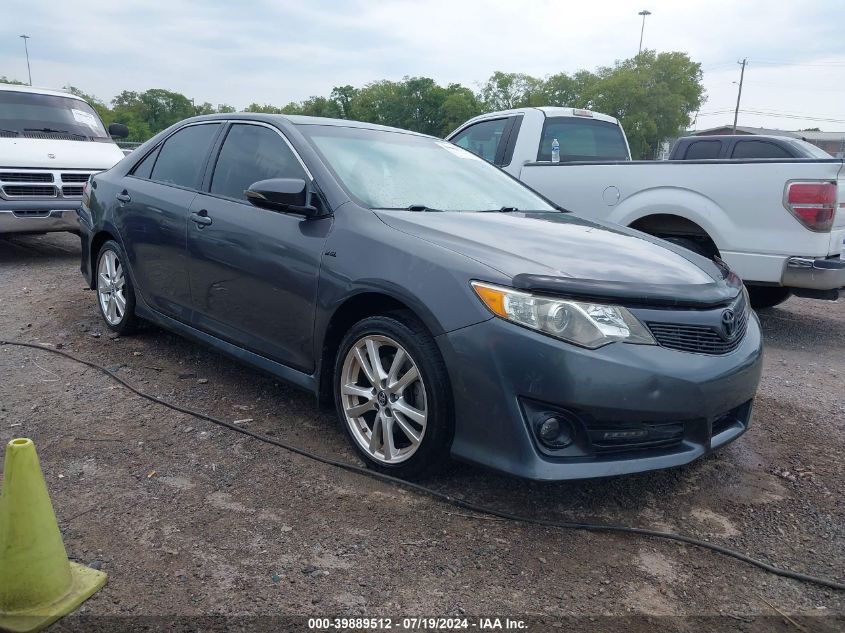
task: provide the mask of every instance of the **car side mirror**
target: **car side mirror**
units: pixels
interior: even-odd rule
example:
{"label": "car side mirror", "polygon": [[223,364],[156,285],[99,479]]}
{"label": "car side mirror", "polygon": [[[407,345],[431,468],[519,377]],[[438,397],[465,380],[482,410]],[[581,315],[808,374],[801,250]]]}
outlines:
{"label": "car side mirror", "polygon": [[108,127],[108,132],[111,137],[118,138],[124,138],[128,137],[129,133],[129,129],[125,124],[117,123],[111,123]]}
{"label": "car side mirror", "polygon": [[256,207],[310,217],[318,216],[319,212],[317,208],[310,204],[311,193],[305,180],[296,178],[277,178],[255,182],[245,192],[246,199]]}

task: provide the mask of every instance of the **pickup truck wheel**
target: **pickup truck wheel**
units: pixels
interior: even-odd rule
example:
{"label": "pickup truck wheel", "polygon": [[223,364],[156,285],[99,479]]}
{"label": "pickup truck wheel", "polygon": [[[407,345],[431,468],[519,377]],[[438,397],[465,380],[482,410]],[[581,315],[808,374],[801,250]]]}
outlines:
{"label": "pickup truck wheel", "polygon": [[752,308],[757,310],[769,308],[776,306],[786,301],[792,294],[789,288],[773,286],[763,286],[747,285]]}
{"label": "pickup truck wheel", "polygon": [[97,258],[96,281],[96,288],[101,315],[109,328],[116,333],[123,335],[130,334],[135,328],[137,324],[137,318],[135,314],[135,295],[131,280],[125,266],[126,259],[120,245],[112,240],[103,243]]}
{"label": "pickup truck wheel", "polygon": [[341,425],[357,452],[370,468],[401,478],[416,478],[432,474],[449,464],[449,448],[453,433],[453,408],[450,386],[445,366],[436,344],[428,331],[411,314],[399,313],[365,318],[354,325],[341,342],[336,359],[334,375],[334,392],[337,411]]}

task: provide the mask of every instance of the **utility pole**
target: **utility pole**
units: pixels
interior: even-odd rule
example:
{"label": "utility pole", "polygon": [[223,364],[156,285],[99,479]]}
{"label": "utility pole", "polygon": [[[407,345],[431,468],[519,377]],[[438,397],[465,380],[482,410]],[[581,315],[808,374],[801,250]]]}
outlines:
{"label": "utility pole", "polygon": [[26,57],[28,71],[29,81],[29,85],[32,86],[30,63],[28,55],[28,51],[27,40],[30,39],[30,36],[24,34],[19,36],[24,40]]}
{"label": "utility pole", "polygon": [[747,58],[742,58],[744,59],[740,62],[741,66],[741,75],[739,84],[737,100],[732,134],[735,135],[737,126],[738,114],[739,109],[742,90],[744,76],[744,72],[747,62]]}
{"label": "utility pole", "polygon": [[644,28],[645,20],[646,16],[651,15],[651,12],[645,9],[638,13],[638,15],[642,16],[641,34],[638,52],[638,57],[640,53],[641,55],[642,48]]}

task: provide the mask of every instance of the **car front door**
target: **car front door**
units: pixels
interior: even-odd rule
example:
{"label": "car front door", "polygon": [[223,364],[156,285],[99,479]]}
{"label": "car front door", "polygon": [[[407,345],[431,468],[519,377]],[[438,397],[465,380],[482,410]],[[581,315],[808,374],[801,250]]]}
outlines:
{"label": "car front door", "polygon": [[117,195],[118,210],[115,214],[137,290],[147,305],[163,314],[184,321],[189,321],[192,306],[188,274],[186,245],[188,217],[190,206],[201,184],[205,164],[214,141],[223,126],[220,122],[190,125],[180,129],[147,154],[123,181],[123,188]]}
{"label": "car front door", "polygon": [[252,206],[243,194],[254,182],[272,178],[300,178],[310,181],[310,175],[280,130],[262,123],[237,122],[230,125],[214,161],[213,171],[202,192],[192,202],[188,232],[189,273],[194,310],[194,324],[201,330],[259,354],[300,370],[310,372],[314,369],[313,346],[314,312],[322,248],[331,227],[332,217],[307,218]]}

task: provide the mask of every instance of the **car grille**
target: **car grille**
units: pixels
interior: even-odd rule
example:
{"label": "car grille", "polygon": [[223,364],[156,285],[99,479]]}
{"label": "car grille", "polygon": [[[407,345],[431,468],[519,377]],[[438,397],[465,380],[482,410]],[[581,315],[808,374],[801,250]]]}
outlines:
{"label": "car grille", "polygon": [[659,345],[670,349],[687,352],[715,355],[722,355],[734,351],[741,343],[746,333],[748,321],[748,311],[746,307],[743,293],[733,307],[735,322],[734,330],[730,336],[726,335],[723,329],[715,326],[651,322],[647,322],[647,326]]}
{"label": "car grille", "polygon": [[45,197],[52,198],[57,197],[57,187],[50,185],[4,185],[2,189],[7,198],[22,198]]}
{"label": "car grille", "polygon": [[69,183],[83,183],[87,182],[91,174],[89,173],[62,173],[61,176],[62,182]]}
{"label": "car grille", "polygon": [[14,172],[0,172],[0,181],[7,182],[27,182],[52,183],[54,179],[52,173],[36,173]]}
{"label": "car grille", "polygon": [[63,197],[81,197],[83,194],[83,186],[63,186],[62,191]]}

